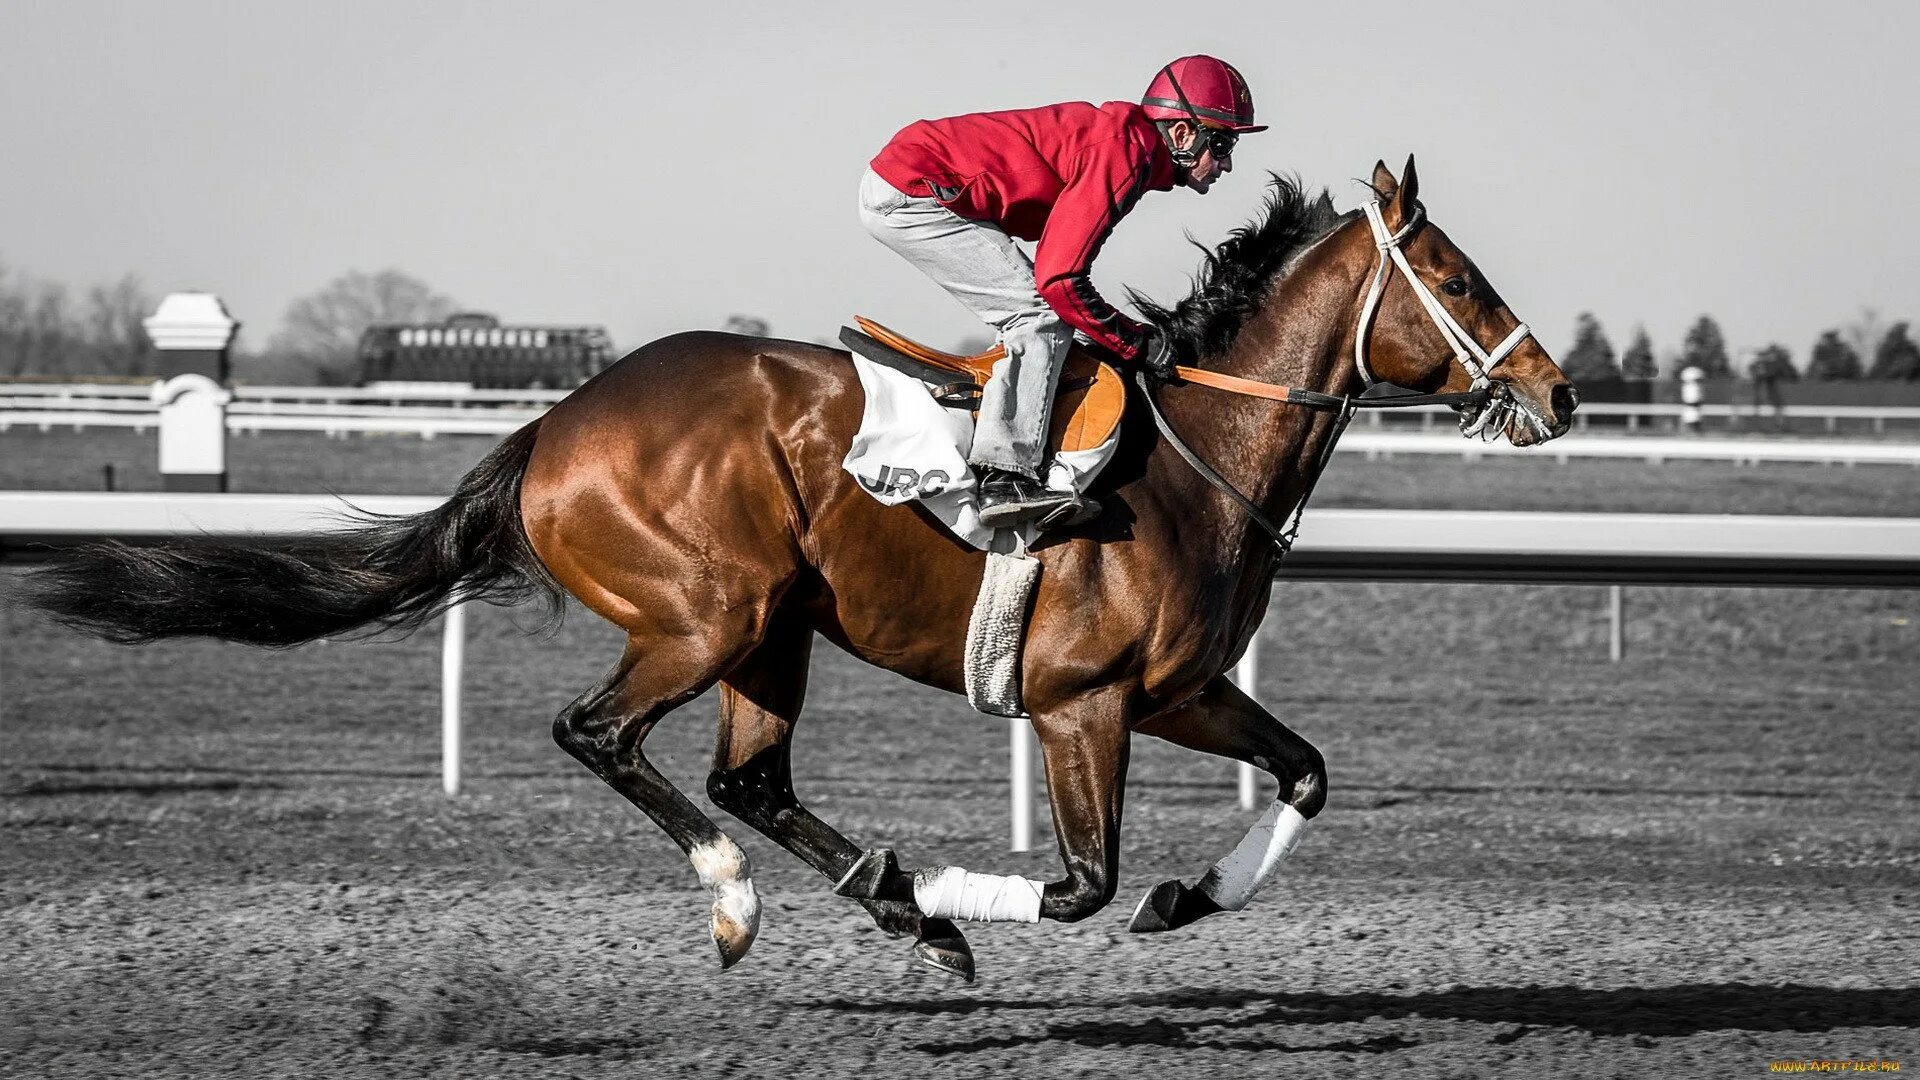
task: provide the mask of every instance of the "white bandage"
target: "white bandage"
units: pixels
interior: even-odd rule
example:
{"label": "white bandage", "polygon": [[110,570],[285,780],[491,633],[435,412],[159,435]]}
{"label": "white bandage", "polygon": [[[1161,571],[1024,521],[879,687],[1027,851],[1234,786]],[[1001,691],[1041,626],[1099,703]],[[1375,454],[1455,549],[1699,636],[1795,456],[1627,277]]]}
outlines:
{"label": "white bandage", "polygon": [[916,904],[926,916],[971,921],[1002,921],[1035,923],[1039,921],[1043,884],[1022,877],[974,874],[957,867],[930,867],[914,872],[914,896]]}
{"label": "white bandage", "polygon": [[1202,878],[1195,888],[1226,910],[1241,910],[1276,873],[1280,864],[1300,842],[1307,820],[1291,805],[1275,800],[1259,821],[1246,835],[1233,851],[1218,861]]}

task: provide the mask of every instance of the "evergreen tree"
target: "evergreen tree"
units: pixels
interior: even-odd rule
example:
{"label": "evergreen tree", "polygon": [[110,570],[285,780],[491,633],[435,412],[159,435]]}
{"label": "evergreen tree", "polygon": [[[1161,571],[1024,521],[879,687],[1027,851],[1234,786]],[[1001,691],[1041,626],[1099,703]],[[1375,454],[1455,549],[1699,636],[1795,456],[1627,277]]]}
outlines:
{"label": "evergreen tree", "polygon": [[1575,340],[1561,367],[1570,380],[1577,384],[1584,382],[1622,379],[1622,373],[1615,360],[1615,352],[1596,318],[1590,313],[1583,312],[1576,319]]}
{"label": "evergreen tree", "polygon": [[1893,379],[1911,381],[1920,380],[1920,348],[1909,337],[1909,323],[1901,322],[1896,324],[1883,335],[1876,349],[1869,377],[1879,379]]}
{"label": "evergreen tree", "polygon": [[1620,365],[1624,378],[1636,381],[1650,381],[1657,377],[1658,369],[1649,338],[1644,328],[1637,328],[1633,339],[1626,352],[1621,358]]}
{"label": "evergreen tree", "polygon": [[1853,380],[1861,377],[1862,369],[1860,357],[1850,344],[1844,341],[1837,330],[1829,330],[1823,334],[1812,350],[1806,375],[1809,380],[1820,381],[1834,381]]}
{"label": "evergreen tree", "polygon": [[1773,380],[1779,382],[1798,381],[1799,373],[1792,363],[1790,351],[1776,343],[1767,346],[1758,352],[1748,368],[1748,376],[1755,381]]}
{"label": "evergreen tree", "polygon": [[1731,364],[1726,348],[1724,337],[1717,323],[1710,316],[1702,315],[1686,334],[1676,376],[1690,366],[1700,368],[1707,378],[1723,378],[1732,376]]}

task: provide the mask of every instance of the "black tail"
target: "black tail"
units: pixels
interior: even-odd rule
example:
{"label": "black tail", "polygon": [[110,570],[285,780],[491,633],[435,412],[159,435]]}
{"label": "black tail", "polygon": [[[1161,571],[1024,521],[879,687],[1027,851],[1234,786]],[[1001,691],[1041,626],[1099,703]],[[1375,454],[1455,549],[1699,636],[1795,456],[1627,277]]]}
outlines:
{"label": "black tail", "polygon": [[462,599],[481,599],[504,604],[544,595],[552,619],[561,609],[561,590],[532,551],[519,518],[519,489],[536,437],[538,421],[511,435],[463,478],[448,502],[421,515],[373,516],[343,529],[282,543],[188,539],[145,548],[110,542],[76,548],[31,577],[28,599],[67,625],[122,643],[142,643],[173,636],[207,636],[269,647],[288,647],[333,635],[413,632]]}

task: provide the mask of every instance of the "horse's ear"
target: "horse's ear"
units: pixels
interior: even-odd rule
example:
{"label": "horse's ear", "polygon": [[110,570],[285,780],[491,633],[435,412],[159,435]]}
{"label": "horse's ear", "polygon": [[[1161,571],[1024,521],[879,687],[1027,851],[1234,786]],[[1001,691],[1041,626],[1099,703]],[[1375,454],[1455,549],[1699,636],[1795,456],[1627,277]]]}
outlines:
{"label": "horse's ear", "polygon": [[1390,230],[1397,231],[1404,227],[1417,211],[1418,180],[1412,156],[1410,154],[1402,177],[1398,182],[1390,185],[1390,192],[1384,200],[1382,211],[1383,221]]}
{"label": "horse's ear", "polygon": [[1385,165],[1383,159],[1377,162],[1369,183],[1383,203],[1391,202],[1398,189],[1398,182],[1395,177]]}

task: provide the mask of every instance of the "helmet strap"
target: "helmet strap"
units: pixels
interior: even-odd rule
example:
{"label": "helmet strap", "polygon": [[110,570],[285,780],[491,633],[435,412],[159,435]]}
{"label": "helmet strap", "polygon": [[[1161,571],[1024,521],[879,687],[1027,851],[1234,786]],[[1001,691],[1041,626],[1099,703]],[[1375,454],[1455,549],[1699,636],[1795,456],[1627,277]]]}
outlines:
{"label": "helmet strap", "polygon": [[1181,106],[1188,114],[1193,131],[1188,149],[1174,147],[1169,124],[1161,129],[1167,141],[1171,158],[1177,166],[1189,170],[1196,166],[1204,147],[1202,136],[1203,125],[1199,113],[1185,96],[1169,63],[1161,70],[1167,77]]}
{"label": "helmet strap", "polygon": [[1202,142],[1197,129],[1187,148],[1183,149],[1175,145],[1170,129],[1173,124],[1181,121],[1158,121],[1157,123],[1168,149],[1169,154],[1176,167],[1190,171],[1197,163],[1201,152]]}

